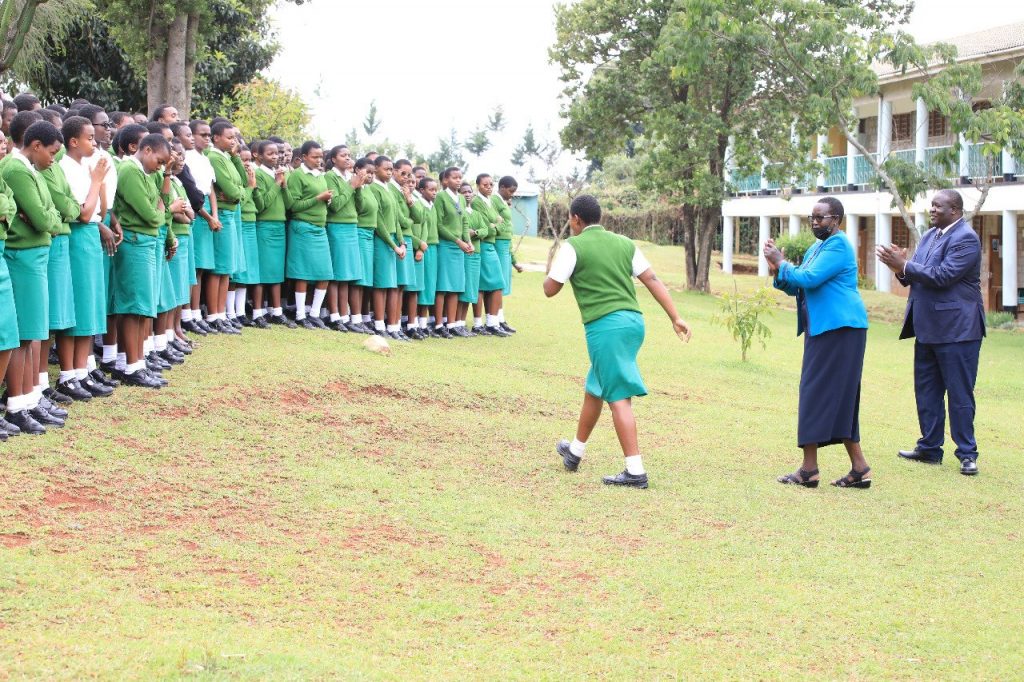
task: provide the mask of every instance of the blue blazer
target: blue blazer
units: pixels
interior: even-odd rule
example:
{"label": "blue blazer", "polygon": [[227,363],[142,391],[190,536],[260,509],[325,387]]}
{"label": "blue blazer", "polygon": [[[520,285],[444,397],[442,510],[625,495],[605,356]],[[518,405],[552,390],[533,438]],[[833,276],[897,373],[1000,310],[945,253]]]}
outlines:
{"label": "blue blazer", "polygon": [[[794,297],[802,292],[806,303],[808,334],[814,336],[843,327],[868,328],[868,320],[865,307],[857,287],[857,265],[855,253],[846,236],[839,232],[822,241],[815,242],[807,251],[799,267],[785,261],[781,264],[773,286]],[[798,336],[805,331],[805,321],[798,311]]]}
{"label": "blue blazer", "polygon": [[980,285],[981,243],[973,228],[961,219],[949,227],[945,235],[939,236],[939,228],[933,228],[925,234],[911,259],[906,265],[905,273],[896,275],[899,282],[911,288],[900,339],[916,337],[920,343],[937,344],[979,340],[985,336],[985,313]]}

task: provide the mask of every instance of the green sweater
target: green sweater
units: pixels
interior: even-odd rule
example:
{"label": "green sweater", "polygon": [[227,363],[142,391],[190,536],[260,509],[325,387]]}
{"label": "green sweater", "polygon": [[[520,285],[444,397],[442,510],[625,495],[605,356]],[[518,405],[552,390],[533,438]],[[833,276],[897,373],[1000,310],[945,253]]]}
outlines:
{"label": "green sweater", "polygon": [[358,213],[355,201],[355,190],[347,180],[332,170],[324,174],[328,188],[333,191],[332,200],[328,203],[327,223],[356,224],[358,219]]}
{"label": "green sweater", "polygon": [[365,186],[355,190],[355,203],[357,211],[357,226],[366,229],[376,229],[379,210],[379,203],[374,192],[369,187]]}
{"label": "green sweater", "polygon": [[2,175],[0,175],[0,217],[2,217],[2,221],[0,221],[0,241],[5,241],[8,235],[7,231],[13,220],[17,212],[17,208],[12,191],[3,180]]}
{"label": "green sweater", "polygon": [[[171,232],[176,236],[186,236],[190,235],[190,229],[191,223],[182,223],[174,221],[172,215],[170,224]],[[180,198],[184,200],[188,204],[188,198],[184,186],[176,178],[171,181],[172,200]]]}
{"label": "green sweater", "polygon": [[243,197],[241,203],[241,221],[250,223],[255,222],[258,212],[254,200],[254,189],[246,185],[243,190]]}
{"label": "green sweater", "polygon": [[569,238],[567,242],[574,249],[577,260],[570,282],[580,311],[583,323],[587,324],[608,314],[623,310],[640,312],[632,275],[632,262],[636,247],[630,239],[607,231],[600,225],[587,226],[580,235]]}
{"label": "green sweater", "polygon": [[[127,158],[118,168],[118,181],[113,210],[120,222],[123,230],[147,235],[153,237],[158,236],[159,229],[168,223],[166,205],[163,211],[159,210],[160,189],[153,180],[160,178],[157,173],[147,176],[137,162]],[[169,230],[167,242],[173,242],[173,233]]]}
{"label": "green sweater", "polygon": [[256,220],[267,222],[284,222],[287,217],[287,212],[291,206],[291,197],[286,184],[283,188],[277,184],[274,177],[260,169],[256,171],[257,186],[253,191],[253,200],[257,211]]}
{"label": "green sweater", "polygon": [[316,176],[303,170],[299,170],[289,173],[287,183],[288,192],[292,199],[290,210],[291,218],[322,227],[326,227],[327,209],[327,203],[315,198],[328,189],[325,178],[323,173]]}
{"label": "green sweater", "polygon": [[215,188],[217,192],[218,210],[234,210],[243,199],[247,183],[245,182],[246,174],[240,160],[236,156],[232,156],[215,149],[211,146],[206,149],[204,153],[210,161],[215,173]]}
{"label": "green sweater", "polygon": [[469,229],[464,198],[458,194],[457,205],[446,190],[441,190],[434,201],[434,208],[437,218],[436,222],[439,240],[454,241],[458,240],[469,241]]}
{"label": "green sweater", "polygon": [[70,223],[78,220],[81,214],[81,208],[74,196],[62,167],[55,161],[41,174],[47,185],[52,200],[61,216],[62,222],[61,227],[54,236],[65,235],[70,235],[71,231]]}
{"label": "green sweater", "polygon": [[14,159],[13,154],[8,156],[0,172],[0,176],[12,192],[17,211],[8,228],[7,249],[26,249],[47,246],[51,244],[51,236],[61,229],[61,217],[52,201],[45,181],[39,172],[29,168],[19,159]]}
{"label": "green sweater", "polygon": [[403,239],[406,237],[414,238],[413,228],[414,222],[411,214],[410,207],[406,200],[404,193],[397,186],[394,182],[388,182],[388,188],[395,203],[397,227],[401,230]]}
{"label": "green sweater", "polygon": [[491,194],[490,201],[491,205],[499,219],[498,224],[498,230],[496,238],[502,240],[511,240],[514,234],[511,208],[496,192]]}
{"label": "green sweater", "polygon": [[425,242],[429,245],[438,245],[437,215],[432,206],[428,206],[418,198],[411,208],[411,213],[419,229],[419,239]]}
{"label": "green sweater", "polygon": [[470,230],[475,232],[475,236],[471,234],[470,240],[475,250],[479,252],[481,241],[485,240],[491,231],[488,224],[486,215],[476,211],[472,211],[468,216],[468,222]]}
{"label": "green sweater", "polygon": [[396,208],[392,194],[388,188],[375,181],[369,187],[378,201],[378,213],[376,229],[376,235],[392,248],[397,246],[398,229],[396,215]]}
{"label": "green sweater", "polygon": [[498,230],[497,227],[500,222],[500,218],[495,208],[491,203],[477,194],[472,200],[471,207],[474,213],[483,216],[483,220],[486,224],[488,229],[485,235],[481,237],[482,241],[494,244]]}

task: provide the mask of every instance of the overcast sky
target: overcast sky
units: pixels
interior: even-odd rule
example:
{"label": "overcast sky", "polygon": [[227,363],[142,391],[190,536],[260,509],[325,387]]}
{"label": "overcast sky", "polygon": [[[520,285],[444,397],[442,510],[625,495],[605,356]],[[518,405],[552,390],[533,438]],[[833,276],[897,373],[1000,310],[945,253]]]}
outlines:
{"label": "overcast sky", "polygon": [[[541,139],[555,138],[560,127],[558,70],[548,63],[547,49],[554,40],[553,13],[551,0],[398,0],[359,2],[340,0],[312,0],[301,6],[285,3],[272,12],[283,48],[269,71],[271,76],[300,91],[313,110],[313,131],[329,143],[343,142],[347,132],[355,126],[364,140],[361,123],[373,99],[383,123],[376,137],[400,142],[411,141],[424,155],[438,148],[438,140],[454,127],[462,140],[485,122],[489,113],[501,104],[508,122],[503,134],[491,135],[496,147],[472,166],[498,173],[514,171],[508,161],[527,125],[532,123]],[[921,41],[936,40],[997,25],[1024,20],[1024,0],[919,0],[909,29]],[[363,46],[358,56],[353,53],[353,46]]]}

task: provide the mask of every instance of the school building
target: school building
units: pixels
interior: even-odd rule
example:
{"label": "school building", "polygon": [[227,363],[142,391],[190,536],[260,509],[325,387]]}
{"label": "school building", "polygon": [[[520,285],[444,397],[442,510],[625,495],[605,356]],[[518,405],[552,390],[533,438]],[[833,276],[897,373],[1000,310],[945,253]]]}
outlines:
{"label": "school building", "polygon": [[[955,134],[941,113],[929,111],[922,100],[913,98],[912,85],[921,77],[880,70],[881,96],[855,102],[858,141],[876,158],[894,156],[945,171],[964,198],[965,212],[973,210],[983,186],[991,187],[985,203],[971,222],[982,243],[981,286],[987,310],[1024,311],[1024,142],[1014,151],[1005,151],[997,158],[982,156],[980,144],[965,144],[959,153],[959,163],[944,168],[936,157],[953,143]],[[784,230],[794,233],[805,227],[813,204],[824,195],[838,196],[846,209],[846,233],[858,255],[859,272],[879,290],[906,295],[907,291],[874,256],[875,244],[891,242],[905,247],[911,245],[909,228],[893,207],[891,193],[875,191],[871,184],[872,168],[836,128],[816,139],[815,152],[826,171],[794,187],[771,182],[761,173],[743,177],[729,170],[736,191],[723,202],[722,270],[732,273],[732,256],[740,238],[740,229],[756,226],[759,245]],[[1024,57],[1024,21],[945,40],[958,48],[959,60],[982,65],[984,89],[976,98],[975,107],[989,106],[986,98],[998,97],[1005,83],[1014,79],[1014,69]],[[914,201],[911,211],[917,224],[927,227],[931,193]],[[758,247],[759,275],[768,275],[767,265]]]}

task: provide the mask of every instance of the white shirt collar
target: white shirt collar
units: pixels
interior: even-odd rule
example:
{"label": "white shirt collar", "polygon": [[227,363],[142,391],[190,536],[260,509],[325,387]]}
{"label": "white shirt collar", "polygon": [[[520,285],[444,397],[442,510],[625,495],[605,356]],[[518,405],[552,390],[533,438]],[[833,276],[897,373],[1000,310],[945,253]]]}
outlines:
{"label": "white shirt collar", "polygon": [[476,195],[478,197],[486,204],[490,205],[491,201],[490,197],[486,196],[479,192],[477,192]]}
{"label": "white shirt collar", "polygon": [[14,158],[19,160],[26,165],[27,168],[34,173],[38,172],[33,165],[29,159],[24,155],[20,149],[16,148],[10,153]]}
{"label": "white shirt collar", "polygon": [[472,214],[473,212],[469,202],[467,202],[465,208],[466,213],[468,214]]}
{"label": "white shirt collar", "polygon": [[212,145],[211,144],[208,148],[208,149],[215,153],[219,154],[227,158],[230,156],[227,152],[223,151],[216,147]]}
{"label": "white shirt collar", "polygon": [[315,177],[319,177],[323,172],[318,169],[311,169],[304,163],[300,164],[300,169],[304,172]]}
{"label": "white shirt collar", "polygon": [[276,173],[261,163],[257,168],[262,171],[272,178],[276,178]]}
{"label": "white shirt collar", "polygon": [[943,236],[951,229],[958,224],[963,221],[963,217],[954,222],[944,228],[939,228],[939,235]]}
{"label": "white shirt collar", "polygon": [[135,155],[130,155],[132,156],[127,157],[128,160],[138,166],[138,167],[146,176],[151,175],[146,172],[141,162]]}
{"label": "white shirt collar", "polygon": [[459,195],[458,195],[449,188],[446,187],[444,191],[450,196],[455,203],[457,206],[458,204],[458,199]]}
{"label": "white shirt collar", "polygon": [[375,177],[374,180],[375,184],[386,188],[387,186],[386,184]]}
{"label": "white shirt collar", "polygon": [[429,208],[433,208],[433,202],[428,202],[422,195],[418,195],[418,197],[417,197],[421,203],[425,206]]}
{"label": "white shirt collar", "polygon": [[338,169],[337,166],[333,166],[335,167],[332,167],[331,171],[340,177],[347,180],[348,179],[347,175]]}

